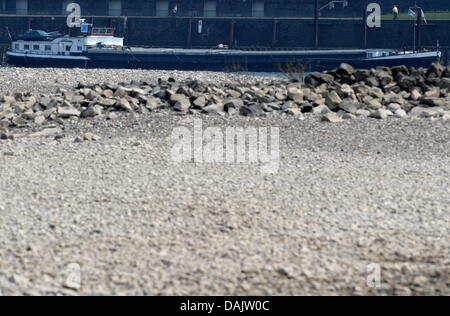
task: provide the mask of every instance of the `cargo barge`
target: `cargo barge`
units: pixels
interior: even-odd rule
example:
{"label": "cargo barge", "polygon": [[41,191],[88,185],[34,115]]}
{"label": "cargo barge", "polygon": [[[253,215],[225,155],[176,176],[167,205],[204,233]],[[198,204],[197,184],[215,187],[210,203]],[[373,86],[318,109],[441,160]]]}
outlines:
{"label": "cargo barge", "polygon": [[338,67],[340,63],[345,62],[351,64],[357,68],[371,68],[381,66],[390,66],[405,65],[411,67],[427,67],[432,63],[440,60],[442,52],[436,51],[421,52],[409,51],[400,51],[384,49],[374,50],[313,50],[251,51],[231,49],[221,46],[211,49],[177,49],[128,47],[123,45],[123,38],[114,37],[114,30],[109,28],[93,28],[91,34],[77,37],[59,36],[41,31],[30,31],[23,36],[13,41],[10,48],[6,53],[8,64],[16,66],[45,67],[119,68],[183,70],[240,71],[263,72],[277,72],[299,67],[304,67],[306,71],[321,71],[328,70]]}

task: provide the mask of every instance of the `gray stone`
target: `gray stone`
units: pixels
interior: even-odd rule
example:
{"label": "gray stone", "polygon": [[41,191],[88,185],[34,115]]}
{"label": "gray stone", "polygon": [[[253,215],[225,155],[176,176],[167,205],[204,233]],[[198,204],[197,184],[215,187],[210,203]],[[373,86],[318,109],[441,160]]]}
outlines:
{"label": "gray stone", "polygon": [[324,83],[329,83],[333,82],[334,78],[333,76],[328,74],[316,72],[313,72],[306,76],[305,80],[305,84],[310,85],[308,86],[316,87]]}
{"label": "gray stone", "polygon": [[20,128],[29,126],[28,125],[28,121],[21,117],[13,117],[12,122],[12,123],[14,126]]}
{"label": "gray stone", "polygon": [[96,141],[100,140],[100,137],[92,133],[88,132],[83,135],[83,140],[88,141]]}
{"label": "gray stone", "polygon": [[378,119],[385,119],[389,116],[387,110],[383,108],[379,108],[371,113],[369,117],[375,118]]}
{"label": "gray stone", "polygon": [[224,92],[228,93],[226,94],[232,98],[237,98],[241,97],[242,94],[239,92],[233,89],[229,89]]}
{"label": "gray stone", "polygon": [[233,99],[229,99],[225,101],[225,110],[227,111],[231,108],[239,109],[240,107],[244,106],[244,103],[242,99],[239,99],[235,98]]}
{"label": "gray stone", "polygon": [[430,98],[439,98],[441,94],[441,89],[438,87],[434,87],[427,91],[425,92],[424,96]]}
{"label": "gray stone", "polygon": [[342,98],[355,98],[355,92],[353,88],[350,85],[346,84],[342,84],[338,89],[338,93],[341,97]]}
{"label": "gray stone", "polygon": [[355,115],[358,116],[365,117],[369,117],[371,114],[371,112],[365,109],[360,109],[356,111]]}
{"label": "gray stone", "polygon": [[149,111],[153,111],[161,107],[162,105],[161,101],[159,99],[152,97],[147,97],[145,102],[145,106]]}
{"label": "gray stone", "polygon": [[354,74],[355,73],[355,69],[350,65],[345,63],[341,63],[341,64],[337,70],[337,73],[341,75],[350,76]]}
{"label": "gray stone", "polygon": [[345,99],[339,105],[339,109],[341,109],[346,112],[350,113],[355,114],[356,112],[360,107],[359,103],[351,100]]}
{"label": "gray stone", "polygon": [[355,73],[355,77],[357,82],[363,82],[368,78],[372,75],[371,74],[370,70],[365,70],[365,69],[363,70],[357,70]]}
{"label": "gray stone", "polygon": [[80,112],[78,109],[71,107],[58,107],[57,109],[57,113],[58,117],[62,118],[79,117],[81,113]]}
{"label": "gray stone", "polygon": [[110,120],[114,120],[118,118],[117,114],[113,112],[109,112],[106,116],[107,119]]}
{"label": "gray stone", "polygon": [[441,98],[431,97],[424,97],[421,99],[421,103],[426,104],[432,107],[445,107],[447,103],[445,99]]}
{"label": "gray stone", "polygon": [[42,115],[38,115],[40,116],[36,116],[34,119],[34,123],[38,125],[42,125],[46,120],[44,116]]}
{"label": "gray stone", "polygon": [[173,105],[177,103],[178,102],[182,102],[188,98],[183,94],[174,94],[170,96],[169,102]]}
{"label": "gray stone", "polygon": [[295,107],[291,107],[293,108],[289,108],[284,112],[289,115],[296,116],[301,115],[302,113],[300,109]]}
{"label": "gray stone", "polygon": [[46,119],[50,118],[52,114],[56,113],[57,109],[53,107],[54,108],[48,108],[42,113],[43,115]]}
{"label": "gray stone", "polygon": [[15,274],[10,279],[10,281],[17,285],[22,287],[25,286],[29,286],[30,280],[27,278],[23,276]]}
{"label": "gray stone", "polygon": [[11,104],[16,102],[17,100],[12,96],[3,96],[2,98],[2,102]]}
{"label": "gray stone", "polygon": [[281,110],[281,106],[278,104],[274,103],[270,103],[269,105],[268,103],[268,107],[269,107],[276,111],[280,111]]}
{"label": "gray stone", "polygon": [[422,95],[421,94],[417,89],[413,89],[411,92],[410,98],[412,98],[410,99],[416,101],[420,99]]}
{"label": "gray stone", "polygon": [[8,128],[11,124],[10,120],[6,118],[4,118],[0,120],[0,128]]}
{"label": "gray stone", "polygon": [[450,121],[450,111],[445,111],[443,115],[442,114],[442,119],[445,121]]}
{"label": "gray stone", "polygon": [[126,87],[119,86],[116,91],[115,90],[114,96],[121,98],[127,97],[132,91],[132,89],[124,88]]}
{"label": "gray stone", "polygon": [[439,84],[439,87],[442,89],[447,89],[447,91],[450,91],[450,78],[442,78]]}
{"label": "gray stone", "polygon": [[29,109],[31,110],[28,110],[21,115],[22,117],[23,118],[27,120],[35,120],[33,119],[37,116],[36,115],[33,110]]}
{"label": "gray stone", "polygon": [[281,92],[277,92],[275,95],[275,98],[280,101],[285,101],[287,99],[287,95],[285,93]]}
{"label": "gray stone", "polygon": [[102,108],[100,105],[94,105],[89,107],[81,113],[81,117],[84,118],[88,118],[97,116],[102,114],[103,109]]}
{"label": "gray stone", "polygon": [[240,108],[240,114],[244,116],[261,116],[265,115],[265,113],[259,105],[254,104],[252,105],[245,105],[241,107]]}
{"label": "gray stone", "polygon": [[104,91],[103,89],[102,95],[106,98],[110,98],[114,96],[114,91],[110,89],[105,89]]}
{"label": "gray stone", "polygon": [[337,93],[336,91],[331,91],[328,95],[325,100],[325,104],[331,109],[335,109],[342,103],[342,99],[341,98]]}
{"label": "gray stone", "polygon": [[411,110],[409,114],[414,117],[431,118],[436,118],[441,116],[445,113],[444,112],[441,108],[427,108],[419,106],[417,106]]}
{"label": "gray stone", "polygon": [[194,100],[193,104],[196,108],[200,108],[200,109],[206,106],[207,102],[206,97],[203,95],[202,95],[198,97]]}
{"label": "gray stone", "polygon": [[397,109],[394,114],[396,116],[394,117],[403,118],[407,118],[408,116],[405,110],[401,109]]}
{"label": "gray stone", "polygon": [[116,105],[117,101],[116,99],[106,98],[100,98],[97,102],[99,105],[107,107],[111,107]]}
{"label": "gray stone", "polygon": [[312,111],[313,114],[319,114],[321,115],[326,114],[332,111],[325,105],[319,105],[321,106],[314,107]]}
{"label": "gray stone", "polygon": [[377,77],[382,87],[386,87],[387,86],[393,82],[393,77],[388,73],[384,71],[378,71],[376,74]]}
{"label": "gray stone", "polygon": [[391,68],[392,73],[394,77],[394,78],[399,74],[408,75],[409,73],[409,71],[407,67],[403,65],[399,66],[395,66]]}
{"label": "gray stone", "polygon": [[42,130],[29,135],[29,136],[34,137],[44,137],[57,135],[62,133],[62,129],[57,127],[50,127]]}
{"label": "gray stone", "polygon": [[382,108],[382,105],[380,101],[376,99],[373,99],[368,102],[366,102],[367,106],[371,109],[377,110],[378,109]]}
{"label": "gray stone", "polygon": [[222,103],[218,103],[216,104],[211,104],[207,106],[202,109],[202,112],[208,114],[216,114],[223,113],[224,111],[224,106]]}
{"label": "gray stone", "polygon": [[0,140],[14,140],[14,136],[8,132],[1,132],[0,135]]}
{"label": "gray stone", "polygon": [[398,84],[403,90],[409,91],[411,88],[415,87],[417,82],[415,78],[411,76],[406,76],[400,75],[400,77],[398,80],[397,78]]}
{"label": "gray stone", "polygon": [[372,76],[373,77],[369,77],[365,79],[365,82],[368,86],[373,87],[379,87],[380,83],[378,79],[377,78]]}
{"label": "gray stone", "polygon": [[435,63],[434,63],[428,68],[427,72],[427,76],[428,76],[433,73],[434,74],[438,77],[442,77],[443,74],[446,69],[441,63],[437,62]]}
{"label": "gray stone", "polygon": [[390,103],[387,108],[392,112],[394,113],[398,110],[401,109],[401,105],[397,103]]}
{"label": "gray stone", "polygon": [[125,111],[130,112],[132,111],[132,107],[130,103],[127,99],[123,98],[122,98],[116,102],[116,107],[120,108],[120,109]]}
{"label": "gray stone", "polygon": [[173,108],[176,111],[184,113],[187,113],[191,106],[189,99],[185,98],[184,99],[180,99],[180,101],[176,102]]}
{"label": "gray stone", "polygon": [[299,102],[304,100],[304,96],[303,91],[299,88],[295,87],[292,87],[288,88],[288,95],[289,99],[295,101],[295,102]]}
{"label": "gray stone", "polygon": [[330,113],[324,114],[321,118],[321,120],[326,122],[337,123],[343,122],[343,120],[337,113],[333,112],[328,112]]}
{"label": "gray stone", "polygon": [[267,104],[262,104],[261,107],[264,112],[268,112],[269,113],[274,111],[274,109],[270,106]]}
{"label": "gray stone", "polygon": [[344,113],[342,116],[342,117],[344,120],[348,120],[355,119],[356,117],[356,115],[349,113]]}

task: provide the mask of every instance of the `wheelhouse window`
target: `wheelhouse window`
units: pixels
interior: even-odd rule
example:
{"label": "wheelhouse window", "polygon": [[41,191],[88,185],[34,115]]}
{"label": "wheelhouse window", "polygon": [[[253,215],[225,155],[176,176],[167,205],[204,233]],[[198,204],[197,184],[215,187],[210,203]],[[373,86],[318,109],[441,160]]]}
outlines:
{"label": "wheelhouse window", "polygon": [[78,46],[77,49],[78,51],[82,51],[83,49],[83,47],[82,46]]}
{"label": "wheelhouse window", "polygon": [[40,45],[33,45],[33,50],[37,50],[36,51],[40,50]]}
{"label": "wheelhouse window", "polygon": [[70,52],[71,48],[71,46],[66,46],[66,51],[69,52]]}
{"label": "wheelhouse window", "polygon": [[30,45],[29,44],[25,44],[24,46],[24,50],[30,50]]}
{"label": "wheelhouse window", "polygon": [[51,45],[45,45],[45,51],[48,51],[46,52],[51,51]]}
{"label": "wheelhouse window", "polygon": [[14,49],[16,50],[20,50],[20,44],[15,44]]}

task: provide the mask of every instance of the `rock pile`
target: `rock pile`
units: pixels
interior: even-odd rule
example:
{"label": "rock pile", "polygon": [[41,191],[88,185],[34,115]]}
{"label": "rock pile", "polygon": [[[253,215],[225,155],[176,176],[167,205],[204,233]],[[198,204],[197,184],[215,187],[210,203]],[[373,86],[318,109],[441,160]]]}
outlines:
{"label": "rock pile", "polygon": [[326,99],[325,104],[329,110],[336,112],[343,118],[354,115],[361,116],[367,116],[379,119],[383,119],[394,115],[402,119],[409,115],[417,117],[434,118],[442,117],[448,120],[450,111],[450,67],[445,67],[437,63],[432,65],[427,69],[421,68],[417,69],[401,66],[390,68],[384,67],[368,70],[356,70],[348,64],[342,64],[338,69],[324,73],[312,73],[306,77],[305,84],[317,94],[321,95]]}
{"label": "rock pile", "polygon": [[392,116],[404,118],[409,116],[450,119],[450,68],[435,63],[428,69],[409,69],[403,66],[390,68],[380,68],[368,70],[356,70],[350,65],[342,64],[338,69],[324,73],[312,73],[307,76],[304,83],[283,81],[277,81],[244,85],[227,83],[222,85],[208,84],[190,79],[180,82],[171,78],[167,80],[159,79],[157,83],[138,81],[116,84],[109,83],[90,85],[80,83],[73,89],[60,89],[53,95],[34,95],[20,92],[0,97],[0,131],[3,131],[3,138],[9,138],[6,129],[10,127],[22,127],[50,123],[61,123],[68,119],[90,118],[100,116],[111,118],[117,111],[136,112],[144,114],[161,109],[168,109],[181,114],[195,113],[216,114],[240,114],[246,116],[264,116],[271,112],[277,111],[292,115],[311,113],[321,115],[323,121],[338,122],[360,116],[382,119]]}

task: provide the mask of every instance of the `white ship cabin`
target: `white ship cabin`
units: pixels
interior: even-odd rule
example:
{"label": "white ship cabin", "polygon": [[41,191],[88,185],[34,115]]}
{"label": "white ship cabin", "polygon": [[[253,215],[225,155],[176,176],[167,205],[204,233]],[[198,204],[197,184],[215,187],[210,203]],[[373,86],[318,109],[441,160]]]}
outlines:
{"label": "white ship cabin", "polygon": [[114,28],[93,28],[90,35],[77,37],[62,36],[52,40],[17,40],[12,42],[11,48],[10,52],[16,55],[33,56],[80,56],[87,52],[88,49],[92,47],[123,47],[123,38],[114,37]]}
{"label": "white ship cabin", "polygon": [[105,47],[123,47],[123,38],[118,37],[114,37],[115,29],[110,27],[93,27],[89,36],[85,37],[85,45],[88,47],[102,46]]}
{"label": "white ship cabin", "polygon": [[87,51],[87,47],[85,44],[85,38],[62,37],[56,39],[52,41],[27,41],[21,40],[12,42],[11,51],[14,53],[32,55],[38,55],[69,56],[78,55],[82,54]]}

